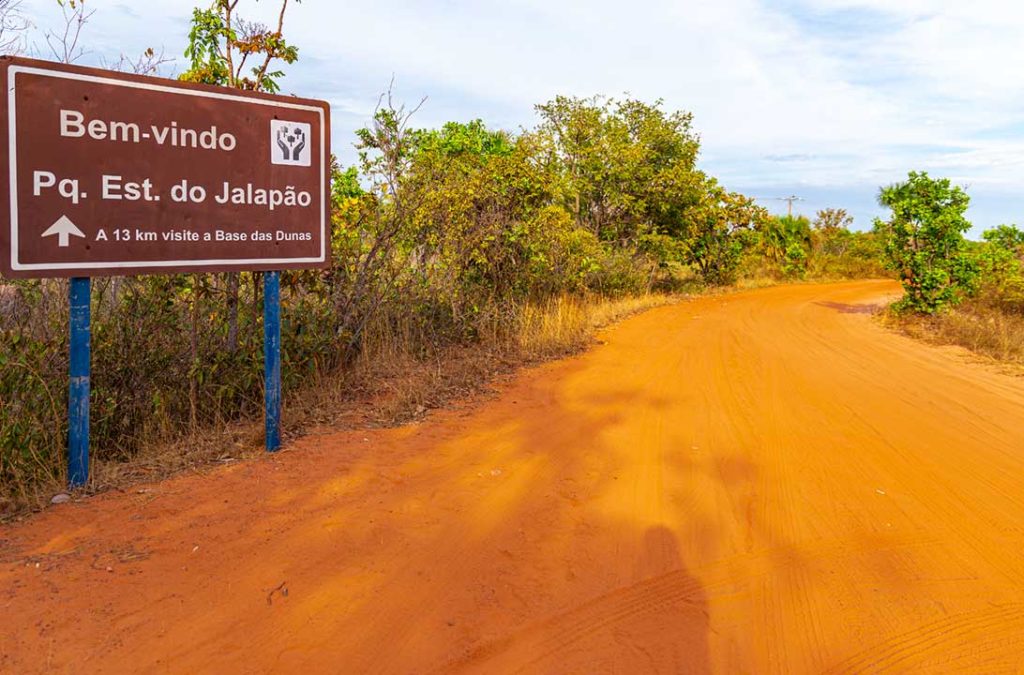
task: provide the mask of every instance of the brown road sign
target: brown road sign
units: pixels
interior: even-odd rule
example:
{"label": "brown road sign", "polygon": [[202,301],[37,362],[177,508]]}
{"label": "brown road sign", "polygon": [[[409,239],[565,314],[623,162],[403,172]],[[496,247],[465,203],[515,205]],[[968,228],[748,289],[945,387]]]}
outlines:
{"label": "brown road sign", "polygon": [[196,271],[265,270],[326,267],[329,261],[329,106],[326,102],[196,85],[26,59],[0,57],[0,77],[6,94],[0,107],[0,128],[6,131],[5,156],[0,163],[0,211],[9,221],[0,221],[0,270],[9,277],[85,276]]}

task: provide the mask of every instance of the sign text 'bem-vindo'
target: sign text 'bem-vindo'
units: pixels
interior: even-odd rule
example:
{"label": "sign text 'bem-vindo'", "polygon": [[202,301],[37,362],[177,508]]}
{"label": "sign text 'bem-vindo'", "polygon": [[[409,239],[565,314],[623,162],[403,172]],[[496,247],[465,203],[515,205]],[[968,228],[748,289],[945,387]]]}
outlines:
{"label": "sign text 'bem-vindo'", "polygon": [[266,270],[325,267],[329,261],[329,107],[325,102],[208,87],[31,60],[0,58],[0,75],[6,92],[0,125],[7,133],[6,156],[1,168],[7,179],[0,187],[0,211],[10,219],[0,229],[0,270],[12,277],[86,276],[187,271]]}

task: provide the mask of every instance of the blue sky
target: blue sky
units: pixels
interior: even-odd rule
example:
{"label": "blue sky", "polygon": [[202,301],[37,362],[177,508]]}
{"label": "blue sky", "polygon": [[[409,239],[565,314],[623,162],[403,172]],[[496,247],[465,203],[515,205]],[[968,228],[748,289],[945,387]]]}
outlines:
{"label": "blue sky", "polygon": [[[845,207],[865,229],[881,211],[874,202],[879,186],[902,179],[910,169],[925,170],[970,188],[974,233],[1002,222],[1024,222],[1024,51],[1019,46],[1024,29],[1024,6],[1004,0],[723,0],[701,1],[663,0],[505,0],[498,2],[455,0],[378,0],[358,3],[333,0],[307,0],[290,8],[285,35],[300,48],[301,61],[287,68],[284,91],[331,101],[335,152],[345,161],[354,161],[353,130],[365,124],[381,91],[394,75],[398,97],[410,102],[429,97],[417,120],[422,127],[481,117],[490,125],[514,130],[534,123],[533,105],[557,95],[627,94],[647,100],[664,99],[666,107],[691,111],[702,140],[702,167],[729,187],[757,197],[771,210],[785,211],[786,203],[772,198],[795,194],[805,198],[793,208],[808,215],[823,207]],[[167,71],[180,70],[193,0],[129,3],[124,0],[86,0],[96,11],[82,38],[87,51],[80,63],[94,65],[153,46],[179,58]],[[38,56],[48,55],[42,33],[61,19],[55,0],[24,0],[22,6],[35,25],[32,42]],[[276,5],[272,0],[241,0],[241,15],[269,22]]]}

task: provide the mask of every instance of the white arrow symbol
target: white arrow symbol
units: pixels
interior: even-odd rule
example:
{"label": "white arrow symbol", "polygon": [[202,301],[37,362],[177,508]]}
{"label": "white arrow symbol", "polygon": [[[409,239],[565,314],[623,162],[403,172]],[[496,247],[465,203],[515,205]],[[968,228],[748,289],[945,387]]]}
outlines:
{"label": "white arrow symbol", "polygon": [[63,215],[40,236],[45,237],[56,235],[58,236],[58,247],[69,247],[70,236],[85,237],[85,235],[67,216]]}

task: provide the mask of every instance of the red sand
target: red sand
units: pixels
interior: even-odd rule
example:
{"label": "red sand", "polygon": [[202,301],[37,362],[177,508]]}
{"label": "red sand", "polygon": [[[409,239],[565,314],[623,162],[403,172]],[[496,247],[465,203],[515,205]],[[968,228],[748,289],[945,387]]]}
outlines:
{"label": "red sand", "polygon": [[308,437],[277,456],[52,509],[26,523],[0,529],[0,670],[7,672],[378,672],[585,673],[947,671],[1010,672],[1024,667],[1024,382],[882,330],[863,312],[896,289],[886,281],[783,287],[704,299],[653,310],[603,333],[603,344],[576,358],[528,370],[472,412],[441,412],[422,424],[402,429]]}

